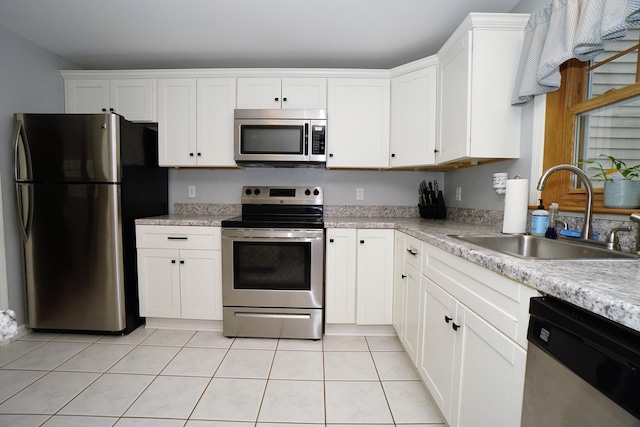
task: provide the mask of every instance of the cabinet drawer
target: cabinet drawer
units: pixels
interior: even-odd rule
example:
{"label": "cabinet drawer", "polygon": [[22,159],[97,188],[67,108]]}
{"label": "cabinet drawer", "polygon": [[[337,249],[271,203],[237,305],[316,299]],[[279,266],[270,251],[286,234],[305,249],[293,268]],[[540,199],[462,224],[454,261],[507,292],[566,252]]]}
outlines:
{"label": "cabinet drawer", "polygon": [[407,235],[405,239],[405,262],[420,272],[421,270],[421,262],[423,255],[423,246],[422,241],[412,236]]}
{"label": "cabinet drawer", "polygon": [[221,227],[183,226],[136,225],[136,248],[155,248],[178,249],[189,249],[220,250],[221,246]]}

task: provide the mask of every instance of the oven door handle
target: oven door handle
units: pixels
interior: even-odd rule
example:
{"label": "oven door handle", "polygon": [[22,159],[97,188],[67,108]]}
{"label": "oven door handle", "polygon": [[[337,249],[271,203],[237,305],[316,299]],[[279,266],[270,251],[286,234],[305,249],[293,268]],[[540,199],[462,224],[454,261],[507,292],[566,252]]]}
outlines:
{"label": "oven door handle", "polygon": [[234,312],[234,317],[253,318],[261,318],[284,319],[310,319],[312,314],[301,314],[279,313],[265,313],[243,312]]}

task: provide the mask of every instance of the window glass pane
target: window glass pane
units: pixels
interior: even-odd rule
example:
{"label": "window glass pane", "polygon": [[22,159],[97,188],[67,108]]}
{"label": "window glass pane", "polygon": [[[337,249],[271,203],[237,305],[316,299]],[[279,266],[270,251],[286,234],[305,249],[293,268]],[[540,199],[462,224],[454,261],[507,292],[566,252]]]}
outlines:
{"label": "window glass pane", "polygon": [[[640,28],[634,28],[628,30],[627,36],[623,39],[605,44],[605,51],[592,61],[589,76],[588,98],[592,98],[605,93],[610,90],[624,87],[637,82],[638,58],[638,46],[640,35]],[[608,62],[611,58],[624,52],[629,49],[634,49],[629,52],[624,54]]]}
{"label": "window glass pane", "polygon": [[[626,163],[628,168],[640,163],[640,95],[622,101],[580,114],[576,118],[576,136],[577,158],[581,160],[597,161],[606,169],[611,168],[611,162],[606,158],[601,157],[601,154],[614,157]],[[587,164],[582,167],[588,175],[593,176],[601,171]],[[597,178],[593,181],[594,187],[602,187],[603,183]]]}

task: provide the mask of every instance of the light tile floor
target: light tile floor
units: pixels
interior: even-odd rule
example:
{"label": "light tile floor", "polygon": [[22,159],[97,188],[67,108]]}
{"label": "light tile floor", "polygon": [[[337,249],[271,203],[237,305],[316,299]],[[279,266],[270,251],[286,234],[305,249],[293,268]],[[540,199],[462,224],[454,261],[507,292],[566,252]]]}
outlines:
{"label": "light tile floor", "polygon": [[125,337],[32,333],[0,349],[0,426],[131,427],[261,427],[342,426],[351,424],[385,426],[397,425],[443,427],[442,420],[396,337],[352,337],[326,336],[322,341],[226,338],[219,332],[157,330],[141,327]]}

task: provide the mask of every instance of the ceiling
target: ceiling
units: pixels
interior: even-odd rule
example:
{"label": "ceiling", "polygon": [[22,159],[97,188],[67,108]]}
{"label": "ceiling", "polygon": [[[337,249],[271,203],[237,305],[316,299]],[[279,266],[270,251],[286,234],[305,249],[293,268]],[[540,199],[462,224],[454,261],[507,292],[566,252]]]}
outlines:
{"label": "ceiling", "polygon": [[214,68],[391,68],[435,53],[469,12],[511,12],[519,0],[192,0],[0,0],[0,25],[83,69]]}

